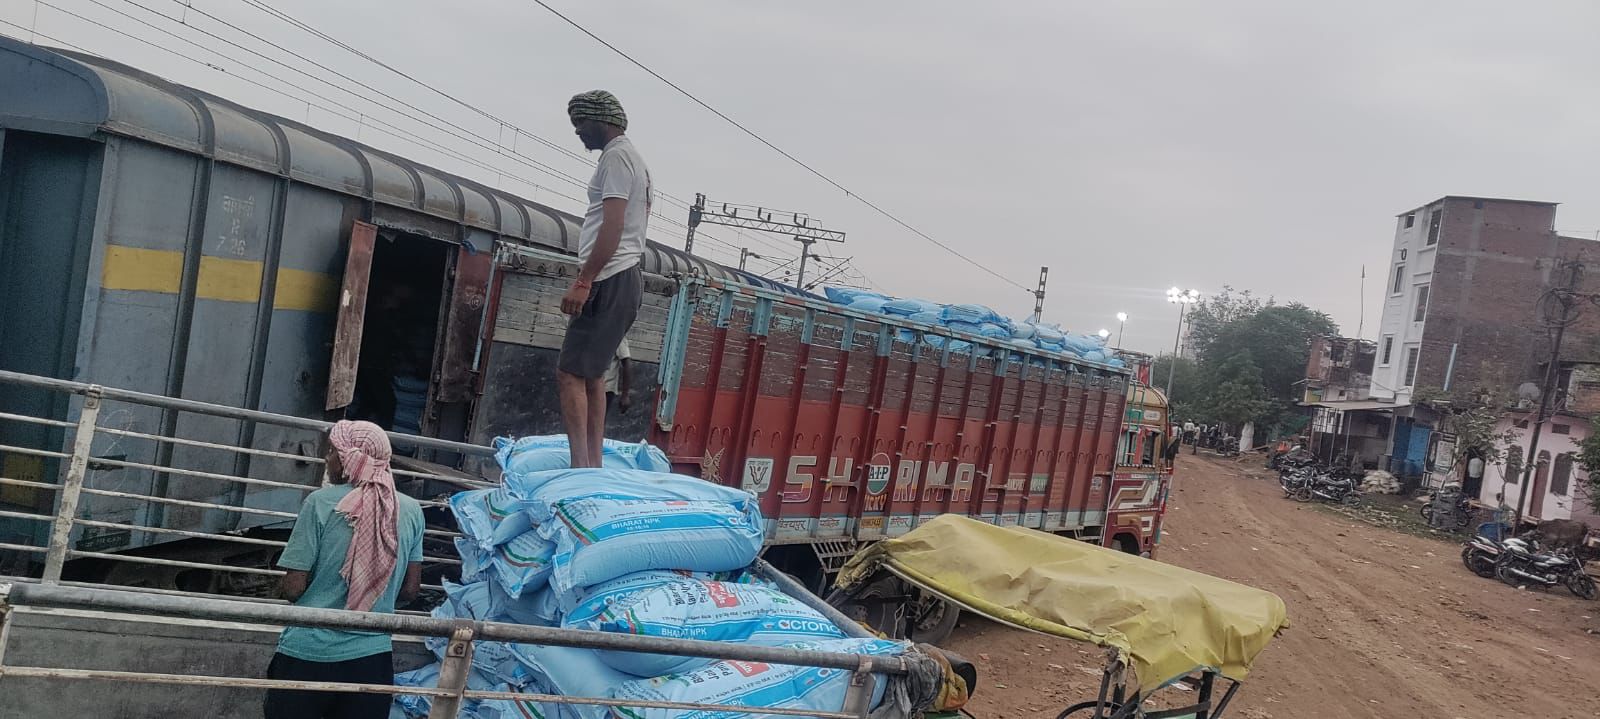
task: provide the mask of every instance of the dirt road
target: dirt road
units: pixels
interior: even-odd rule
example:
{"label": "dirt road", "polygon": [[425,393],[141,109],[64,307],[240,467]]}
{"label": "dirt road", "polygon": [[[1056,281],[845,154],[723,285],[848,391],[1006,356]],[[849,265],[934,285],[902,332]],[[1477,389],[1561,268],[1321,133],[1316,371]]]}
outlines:
{"label": "dirt road", "polygon": [[[1476,719],[1600,717],[1600,695],[1593,689],[1600,676],[1600,602],[1581,601],[1563,591],[1524,591],[1472,575],[1460,564],[1458,544],[1395,532],[1283,499],[1271,477],[1234,462],[1184,456],[1179,468],[1160,554],[1161,560],[1273,591],[1286,601],[1292,626],[1264,652],[1228,714],[1245,719],[1319,719],[1420,717]],[[947,645],[978,662],[983,679],[970,711],[984,719],[1052,716],[1067,704],[1092,698],[1101,658],[1097,650],[968,618]]]}

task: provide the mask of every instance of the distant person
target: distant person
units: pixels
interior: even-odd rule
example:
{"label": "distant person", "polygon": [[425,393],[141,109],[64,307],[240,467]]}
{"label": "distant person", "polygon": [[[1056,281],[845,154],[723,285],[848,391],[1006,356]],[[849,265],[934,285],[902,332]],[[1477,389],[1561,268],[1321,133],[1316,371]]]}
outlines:
{"label": "distant person", "polygon": [[620,413],[626,414],[631,406],[630,378],[631,354],[629,343],[624,338],[618,347],[613,360],[605,375],[606,402],[608,414],[613,408]]}
{"label": "distant person", "polygon": [[1185,444],[1194,444],[1197,427],[1192,421],[1186,420],[1183,425],[1183,436]]}
{"label": "distant person", "polygon": [[[418,502],[396,492],[390,467],[391,446],[382,429],[366,421],[339,421],[329,430],[325,454],[326,476],[332,484],[307,495],[277,566],[286,571],[280,582],[280,594],[296,606],[387,613],[412,600],[420,590],[424,519]],[[266,674],[270,679],[391,685],[394,673],[389,634],[300,627],[288,627],[283,631]],[[269,689],[264,706],[265,719],[385,719],[389,714],[391,695]]]}
{"label": "distant person", "polygon": [[563,418],[569,442],[572,467],[600,467],[606,414],[605,374],[638,313],[642,299],[642,272],[638,264],[643,253],[652,193],[649,169],[625,133],[628,121],[620,102],[608,91],[596,90],[575,95],[568,103],[569,118],[586,149],[602,151],[596,169],[587,189],[588,205],[579,236],[578,259],[580,266],[576,279],[561,301],[561,311],[571,317],[558,360],[558,386]]}

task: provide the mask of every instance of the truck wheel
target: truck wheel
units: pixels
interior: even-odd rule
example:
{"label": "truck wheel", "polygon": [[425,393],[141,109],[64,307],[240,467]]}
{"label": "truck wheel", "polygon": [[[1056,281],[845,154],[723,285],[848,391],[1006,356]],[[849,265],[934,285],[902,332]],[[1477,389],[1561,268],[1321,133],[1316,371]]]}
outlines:
{"label": "truck wheel", "polygon": [[908,638],[914,642],[937,645],[947,639],[958,624],[961,612],[959,607],[938,597],[928,593],[919,591],[910,608],[911,615],[908,619]]}

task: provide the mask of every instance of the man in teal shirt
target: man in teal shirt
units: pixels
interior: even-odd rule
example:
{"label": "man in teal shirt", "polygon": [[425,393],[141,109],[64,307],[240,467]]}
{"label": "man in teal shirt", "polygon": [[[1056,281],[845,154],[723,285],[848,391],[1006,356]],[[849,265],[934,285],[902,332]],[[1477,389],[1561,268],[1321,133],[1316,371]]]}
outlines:
{"label": "man in teal shirt", "polygon": [[[308,495],[277,566],[286,571],[280,586],[282,596],[298,606],[393,613],[397,601],[408,602],[419,592],[424,519],[418,502],[395,491],[389,467],[390,447],[384,431],[369,422],[343,422],[331,428],[325,458],[330,485]],[[387,634],[289,626],[282,632],[267,678],[286,680],[392,684],[391,638]],[[266,719],[382,719],[389,715],[390,695],[281,690],[268,690],[264,711]]]}

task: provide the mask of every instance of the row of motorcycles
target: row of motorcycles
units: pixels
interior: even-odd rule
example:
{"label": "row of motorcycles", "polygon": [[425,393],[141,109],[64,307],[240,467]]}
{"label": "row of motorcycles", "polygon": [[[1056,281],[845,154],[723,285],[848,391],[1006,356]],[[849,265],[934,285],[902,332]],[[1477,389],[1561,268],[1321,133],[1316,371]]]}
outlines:
{"label": "row of motorcycles", "polygon": [[1324,501],[1348,505],[1359,504],[1361,499],[1359,486],[1362,476],[1361,472],[1344,466],[1329,466],[1322,463],[1312,454],[1291,452],[1273,460],[1279,474],[1280,486],[1286,496],[1300,502]]}
{"label": "row of motorcycles", "polygon": [[1467,569],[1485,578],[1495,578],[1514,586],[1538,586],[1547,588],[1563,586],[1575,595],[1587,600],[1595,600],[1598,594],[1595,582],[1585,572],[1582,560],[1574,553],[1561,550],[1546,551],[1534,539],[1514,537],[1501,540],[1480,533],[1465,544],[1462,551],[1462,560]]}

